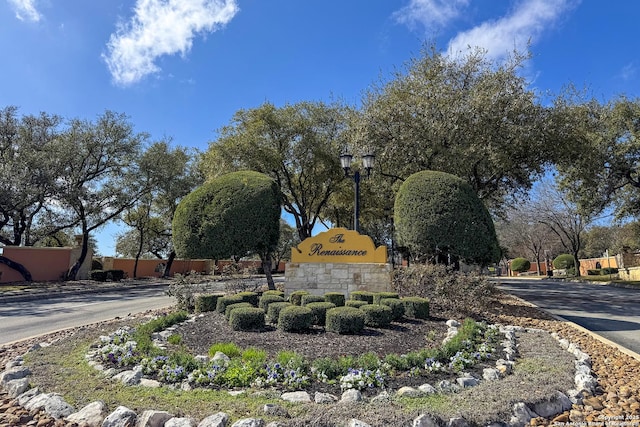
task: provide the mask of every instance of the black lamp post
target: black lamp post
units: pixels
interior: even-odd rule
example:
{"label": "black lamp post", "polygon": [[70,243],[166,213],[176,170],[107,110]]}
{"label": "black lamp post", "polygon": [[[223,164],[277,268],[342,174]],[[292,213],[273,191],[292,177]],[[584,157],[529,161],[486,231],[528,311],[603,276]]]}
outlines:
{"label": "black lamp post", "polygon": [[[359,226],[360,204],[360,171],[357,169],[351,177],[350,173],[351,165],[353,158],[352,154],[345,153],[340,155],[340,159],[341,165],[345,172],[345,176],[353,178],[355,186],[355,197],[354,220],[354,230],[358,232],[360,231]],[[369,177],[374,164],[375,157],[372,153],[368,153],[362,156],[362,160],[363,166],[366,172],[366,176]]]}

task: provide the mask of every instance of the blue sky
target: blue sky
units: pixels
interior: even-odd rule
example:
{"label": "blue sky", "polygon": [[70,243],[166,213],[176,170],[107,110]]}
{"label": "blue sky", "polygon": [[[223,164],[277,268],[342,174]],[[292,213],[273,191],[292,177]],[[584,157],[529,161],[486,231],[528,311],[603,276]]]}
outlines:
{"label": "blue sky", "polygon": [[[485,48],[489,57],[499,61],[515,48],[524,50],[528,42],[533,57],[523,71],[535,91],[556,93],[568,82],[589,89],[594,96],[604,101],[623,94],[634,98],[640,96],[640,24],[640,2],[633,0],[602,1],[598,0],[329,0],[317,1],[281,0],[0,0],[0,49],[3,59],[0,68],[0,107],[15,105],[23,115],[43,111],[69,118],[94,119],[107,109],[127,114],[138,132],[148,132],[154,140],[171,136],[175,144],[206,149],[216,130],[227,123],[238,109],[256,107],[267,101],[280,105],[306,100],[328,101],[335,97],[357,106],[364,89],[420,54],[424,42],[434,42],[441,51],[453,55],[471,45]],[[113,255],[116,228],[111,225],[98,234],[99,250],[104,255]]]}

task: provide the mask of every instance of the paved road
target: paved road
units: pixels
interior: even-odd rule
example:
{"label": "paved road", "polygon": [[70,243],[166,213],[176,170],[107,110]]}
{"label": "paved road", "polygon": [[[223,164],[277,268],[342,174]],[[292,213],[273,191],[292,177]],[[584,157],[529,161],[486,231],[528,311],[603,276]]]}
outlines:
{"label": "paved road", "polygon": [[51,297],[46,295],[26,301],[17,301],[0,304],[0,345],[63,329],[80,326],[124,316],[133,313],[170,306],[175,303],[175,299],[164,295],[165,286],[156,286],[139,289],[122,289],[101,293],[87,293],[78,295],[68,294],[63,297]]}
{"label": "paved road", "polygon": [[631,289],[618,288],[596,284],[591,284],[545,280],[526,280],[522,279],[512,280],[504,278],[499,281],[499,287],[556,315],[566,319],[586,328],[614,342],[635,352],[640,354],[640,291]]}

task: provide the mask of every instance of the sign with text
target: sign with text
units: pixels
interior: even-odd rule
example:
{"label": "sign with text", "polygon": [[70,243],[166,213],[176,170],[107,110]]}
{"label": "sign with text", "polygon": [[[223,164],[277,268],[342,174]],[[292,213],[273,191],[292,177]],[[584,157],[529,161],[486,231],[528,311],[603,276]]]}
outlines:
{"label": "sign with text", "polygon": [[362,235],[355,231],[342,228],[333,228],[312,237],[306,239],[296,247],[292,248],[291,262],[296,263],[387,263],[387,251],[385,246],[375,247],[372,239],[368,236]]}

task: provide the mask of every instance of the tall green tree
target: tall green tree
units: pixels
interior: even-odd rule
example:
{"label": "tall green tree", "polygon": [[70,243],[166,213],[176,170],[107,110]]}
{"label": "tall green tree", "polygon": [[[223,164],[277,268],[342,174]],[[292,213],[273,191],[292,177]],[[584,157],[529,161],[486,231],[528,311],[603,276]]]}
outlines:
{"label": "tall green tree", "polygon": [[223,175],[204,184],[185,197],[179,204],[173,220],[173,239],[176,252],[179,256],[187,258],[212,258],[217,260],[232,257],[237,258],[252,254],[256,254],[260,256],[270,289],[275,289],[271,271],[272,254],[276,249],[279,237],[281,205],[281,197],[279,189],[274,180],[263,174],[253,171],[241,171]]}
{"label": "tall green tree", "polygon": [[71,120],[68,127],[59,137],[59,159],[62,166],[56,182],[55,197],[66,222],[78,227],[83,237],[79,260],[69,269],[68,276],[72,281],[86,258],[90,233],[117,217],[124,211],[135,204],[148,190],[148,181],[139,179],[139,160],[142,143],[146,140],[147,135],[134,132],[133,127],[125,115],[107,111],[94,122],[76,119]]}
{"label": "tall green tree", "polygon": [[552,160],[555,134],[549,128],[550,112],[540,104],[536,94],[528,88],[529,84],[519,73],[529,56],[515,53],[511,59],[501,64],[490,61],[482,50],[472,50],[457,58],[446,57],[432,46],[423,50],[422,55],[411,60],[405,69],[395,73],[392,79],[374,85],[366,92],[358,123],[353,128],[352,139],[361,146],[373,149],[376,155],[376,174],[401,182],[414,173],[424,170],[437,170],[453,174],[465,180],[488,206],[494,209],[501,206],[505,197],[529,190],[536,178]]}
{"label": "tall green tree", "polygon": [[339,155],[347,143],[346,132],[349,123],[350,109],[337,103],[329,105],[319,102],[303,102],[278,108],[269,102],[255,109],[237,111],[230,124],[219,131],[220,137],[211,143],[202,161],[202,167],[209,179],[232,171],[241,170],[252,170],[266,174],[274,179],[281,191],[284,210],[292,215],[301,241],[310,236],[332,194],[344,178],[339,161]]}

